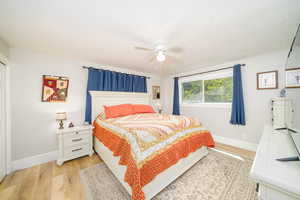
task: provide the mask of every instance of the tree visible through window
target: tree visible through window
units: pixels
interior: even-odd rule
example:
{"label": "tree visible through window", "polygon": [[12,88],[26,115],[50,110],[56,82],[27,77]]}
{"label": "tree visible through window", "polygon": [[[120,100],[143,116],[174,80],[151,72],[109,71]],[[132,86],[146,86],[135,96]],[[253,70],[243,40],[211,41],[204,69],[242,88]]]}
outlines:
{"label": "tree visible through window", "polygon": [[232,100],[232,90],[233,88],[232,75],[225,77],[223,75],[223,77],[211,79],[198,80],[182,82],[181,85],[181,99],[182,103],[189,103],[187,104],[196,103],[230,103]]}
{"label": "tree visible through window", "polygon": [[182,84],[182,99],[184,102],[191,103],[199,103],[203,102],[203,81],[201,80],[197,81],[186,82]]}
{"label": "tree visible through window", "polygon": [[204,80],[204,85],[205,91],[204,89],[205,98],[205,102],[231,102],[232,100],[232,88],[233,86],[232,81],[232,77],[226,77],[228,78],[223,78],[208,80]]}

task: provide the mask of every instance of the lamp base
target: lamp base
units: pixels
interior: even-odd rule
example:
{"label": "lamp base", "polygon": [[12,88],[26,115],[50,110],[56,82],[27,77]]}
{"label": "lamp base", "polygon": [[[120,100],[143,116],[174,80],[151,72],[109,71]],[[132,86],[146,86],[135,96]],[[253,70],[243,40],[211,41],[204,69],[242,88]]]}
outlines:
{"label": "lamp base", "polygon": [[59,129],[64,129],[64,127],[63,120],[60,120],[59,125]]}

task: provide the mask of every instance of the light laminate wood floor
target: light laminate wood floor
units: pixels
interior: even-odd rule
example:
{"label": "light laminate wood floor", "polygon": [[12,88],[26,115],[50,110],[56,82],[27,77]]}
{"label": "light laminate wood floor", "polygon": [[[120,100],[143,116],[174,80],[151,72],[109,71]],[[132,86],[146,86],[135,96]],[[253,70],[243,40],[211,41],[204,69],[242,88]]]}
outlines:
{"label": "light laminate wood floor", "polygon": [[[3,200],[84,200],[84,188],[80,180],[79,172],[80,170],[102,162],[100,158],[95,154],[91,157],[88,156],[70,161],[65,163],[61,166],[57,166],[54,161],[39,165],[29,168],[13,172],[4,179],[0,185],[0,199]],[[216,144],[216,149],[228,152],[234,154],[254,158],[255,153],[250,151],[222,144]]]}

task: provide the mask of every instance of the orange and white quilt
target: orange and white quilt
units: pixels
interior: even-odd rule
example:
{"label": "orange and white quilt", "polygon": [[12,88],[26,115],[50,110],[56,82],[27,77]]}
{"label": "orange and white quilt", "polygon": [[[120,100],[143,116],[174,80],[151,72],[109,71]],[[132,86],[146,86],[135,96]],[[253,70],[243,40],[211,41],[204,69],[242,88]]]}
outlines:
{"label": "orange and white quilt", "polygon": [[94,135],[107,147],[114,153],[114,156],[120,156],[120,164],[128,166],[125,176],[125,180],[132,188],[132,199],[136,200],[140,200],[144,199],[144,194],[142,191],[142,187],[151,181],[161,172],[176,163],[182,158],[186,157],[191,153],[203,146],[214,147],[214,141],[209,131],[199,123],[196,119],[183,116],[172,115],[164,114],[149,113],[145,114],[136,114],[117,118],[105,119],[97,118],[94,123]]}

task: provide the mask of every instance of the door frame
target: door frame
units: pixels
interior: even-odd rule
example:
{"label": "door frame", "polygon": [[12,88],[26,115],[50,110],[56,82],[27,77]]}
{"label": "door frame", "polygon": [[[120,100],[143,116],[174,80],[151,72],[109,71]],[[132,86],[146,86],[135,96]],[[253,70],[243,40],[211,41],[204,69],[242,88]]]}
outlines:
{"label": "door frame", "polygon": [[11,163],[11,129],[10,110],[10,103],[9,76],[9,66],[8,68],[9,63],[7,59],[0,53],[0,61],[3,66],[3,74],[1,73],[3,77],[3,81],[4,89],[3,93],[5,94],[4,105],[4,109],[2,115],[3,113],[4,119],[4,125],[5,123],[4,130],[4,139],[6,143],[5,154],[6,159],[5,160],[5,167],[4,171],[6,175],[10,173],[12,169]]}

